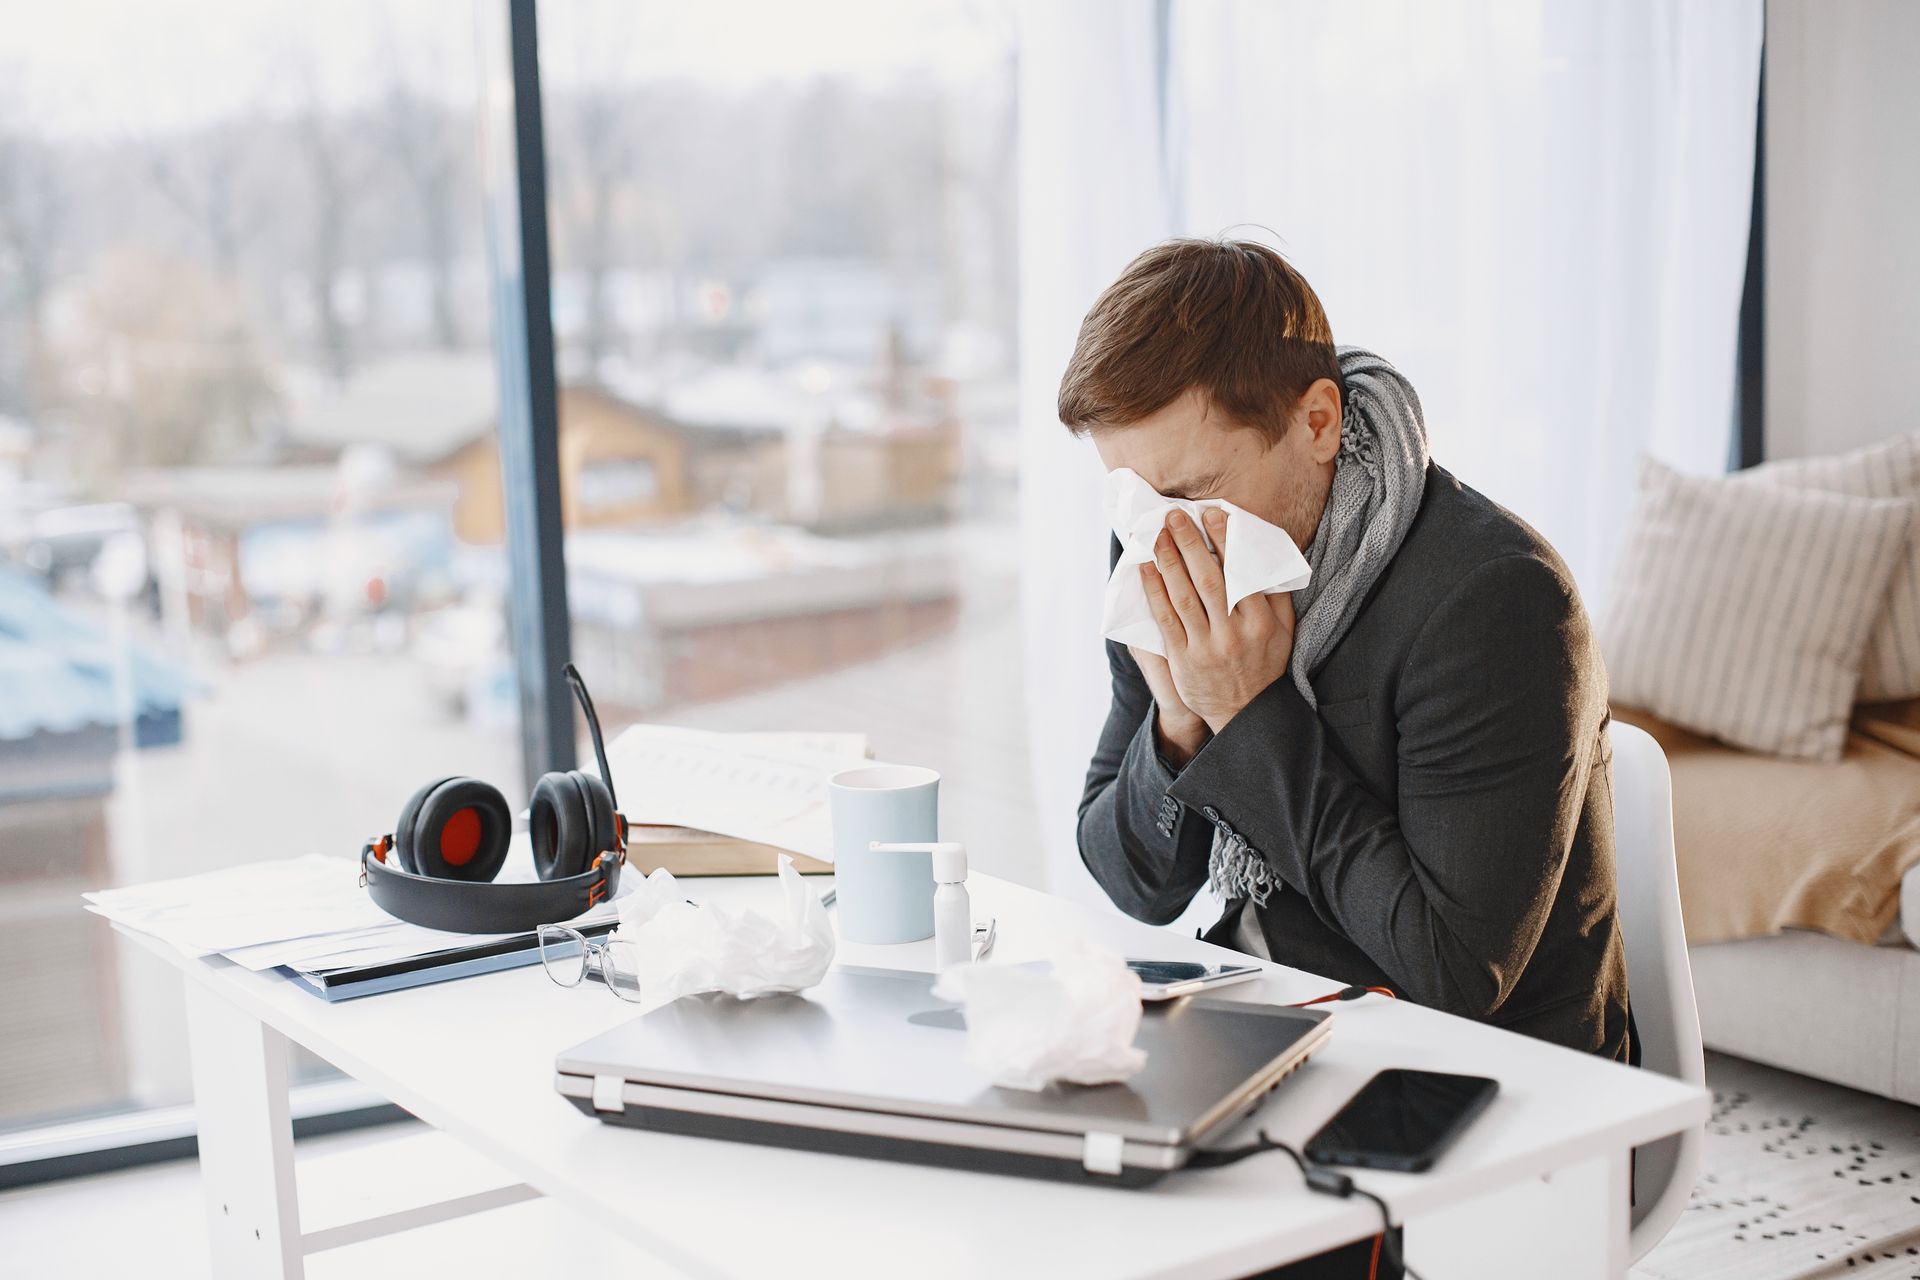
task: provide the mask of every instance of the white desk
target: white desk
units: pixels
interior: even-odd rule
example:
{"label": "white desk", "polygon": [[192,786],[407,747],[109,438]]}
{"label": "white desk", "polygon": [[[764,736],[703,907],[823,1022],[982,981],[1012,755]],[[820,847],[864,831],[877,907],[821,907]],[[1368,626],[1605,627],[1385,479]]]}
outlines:
{"label": "white desk", "polygon": [[[533,967],[329,1005],[282,978],[187,956],[131,932],[184,974],[212,1252],[217,1276],[301,1276],[304,1254],[545,1193],[578,1209],[689,1276],[764,1277],[1232,1277],[1312,1254],[1378,1230],[1372,1203],[1310,1195],[1285,1155],[1264,1155],[1224,1169],[1178,1173],[1144,1192],[1047,1182],[640,1132],[585,1118],[553,1090],[555,1053],[635,1014],[595,983],[563,991]],[[1359,1174],[1408,1223],[1407,1256],[1428,1280],[1556,1275],[1557,1280],[1619,1280],[1626,1272],[1628,1150],[1705,1121],[1711,1100],[1702,1090],[1411,1005],[1372,997],[1335,1008],[1331,1042],[1279,1089],[1252,1121],[1299,1145],[1377,1069],[1398,1066],[1495,1075],[1499,1099],[1428,1175]],[[303,1237],[297,1211],[286,1082],[287,1044],[300,1043],[525,1181]],[[977,874],[971,881],[976,916],[998,916],[997,959],[1030,959],[1061,926],[1077,926],[1127,954],[1183,959],[1225,954],[1208,945]],[[1263,979],[1220,992],[1241,999],[1290,1002],[1325,993],[1337,984],[1275,965]],[[930,969],[931,942],[897,947],[841,946],[843,963]],[[692,897],[736,900],[771,891],[770,880],[689,881]]]}

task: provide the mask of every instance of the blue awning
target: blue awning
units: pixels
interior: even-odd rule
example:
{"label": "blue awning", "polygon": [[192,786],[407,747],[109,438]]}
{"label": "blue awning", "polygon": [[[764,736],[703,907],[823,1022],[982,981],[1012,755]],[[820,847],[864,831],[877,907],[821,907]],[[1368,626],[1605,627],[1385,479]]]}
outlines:
{"label": "blue awning", "polygon": [[[37,579],[0,567],[0,741],[24,739],[42,733],[63,733],[119,723],[115,686],[115,655],[107,632],[56,602]],[[136,714],[136,742],[142,747],[179,741],[181,706],[197,686],[187,674],[135,648],[129,658]]]}

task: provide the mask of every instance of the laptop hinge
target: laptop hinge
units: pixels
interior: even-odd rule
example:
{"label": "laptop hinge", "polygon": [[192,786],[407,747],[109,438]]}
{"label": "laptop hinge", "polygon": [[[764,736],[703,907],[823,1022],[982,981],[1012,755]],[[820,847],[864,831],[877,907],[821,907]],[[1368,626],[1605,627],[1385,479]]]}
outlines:
{"label": "laptop hinge", "polygon": [[625,1078],[617,1076],[596,1075],[593,1079],[591,1099],[594,1110],[602,1112],[623,1112],[625,1108],[624,1099]]}
{"label": "laptop hinge", "polygon": [[1117,1134],[1097,1132],[1090,1132],[1085,1135],[1083,1149],[1083,1166],[1090,1173],[1109,1175],[1119,1175],[1123,1170],[1122,1154],[1124,1145],[1122,1137]]}

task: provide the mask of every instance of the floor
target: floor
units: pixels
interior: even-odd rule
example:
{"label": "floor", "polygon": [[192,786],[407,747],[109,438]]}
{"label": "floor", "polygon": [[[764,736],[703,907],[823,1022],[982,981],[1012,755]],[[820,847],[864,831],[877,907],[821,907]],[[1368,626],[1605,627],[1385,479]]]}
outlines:
{"label": "floor", "polygon": [[[1708,1070],[1717,1101],[1708,1131],[1703,1174],[1692,1204],[1666,1241],[1634,1270],[1634,1280],[1913,1280],[1920,1277],[1920,1110],[1731,1058],[1712,1056]],[[0,1193],[0,1232],[8,1275],[81,1276],[137,1274],[159,1280],[208,1274],[197,1168],[179,1162]],[[307,1268],[313,1279],[443,1274],[451,1264],[464,1277],[517,1280],[616,1265],[624,1277],[670,1277],[676,1274],[560,1205],[537,1200],[396,1236],[312,1256]],[[488,1180],[483,1161],[422,1126],[407,1124],[300,1143],[302,1220],[309,1229],[405,1203],[442,1178],[458,1178],[463,1187]],[[365,1178],[369,1164],[380,1169],[376,1182]]]}
{"label": "floor", "polygon": [[1702,1176],[1678,1224],[1634,1272],[1635,1280],[1794,1280],[1843,1276],[1851,1280],[1920,1280],[1920,1109],[1731,1058],[1709,1057],[1708,1075],[1716,1097],[1706,1136]]}
{"label": "floor", "polygon": [[[181,1161],[0,1193],[0,1276],[82,1278],[138,1275],[143,1280],[204,1280],[210,1271],[197,1164]],[[634,1280],[667,1280],[678,1275],[568,1208],[542,1198],[307,1257],[308,1280],[359,1280],[456,1274],[468,1280],[540,1280],[552,1276],[603,1272]],[[450,1193],[463,1193],[489,1181],[482,1158],[422,1124],[407,1123],[301,1141],[297,1149],[301,1222],[309,1231],[434,1199],[425,1189],[447,1184]],[[496,1186],[515,1181],[501,1172]]]}

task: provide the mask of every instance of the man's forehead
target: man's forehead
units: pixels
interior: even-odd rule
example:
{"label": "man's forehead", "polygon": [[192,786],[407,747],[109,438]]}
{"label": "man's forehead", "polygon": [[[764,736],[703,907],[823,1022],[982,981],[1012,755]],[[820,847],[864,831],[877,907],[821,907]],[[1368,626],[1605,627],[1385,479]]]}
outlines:
{"label": "man's forehead", "polygon": [[1104,465],[1110,471],[1124,467],[1133,470],[1150,486],[1168,496],[1193,496],[1212,487],[1231,468],[1243,442],[1236,438],[1246,433],[1219,430],[1208,422],[1148,421],[1096,432],[1093,438]]}
{"label": "man's forehead", "polygon": [[1218,486],[1226,472],[1226,467],[1194,457],[1175,463],[1164,470],[1151,473],[1135,470],[1147,484],[1165,497],[1188,499],[1207,496]]}

